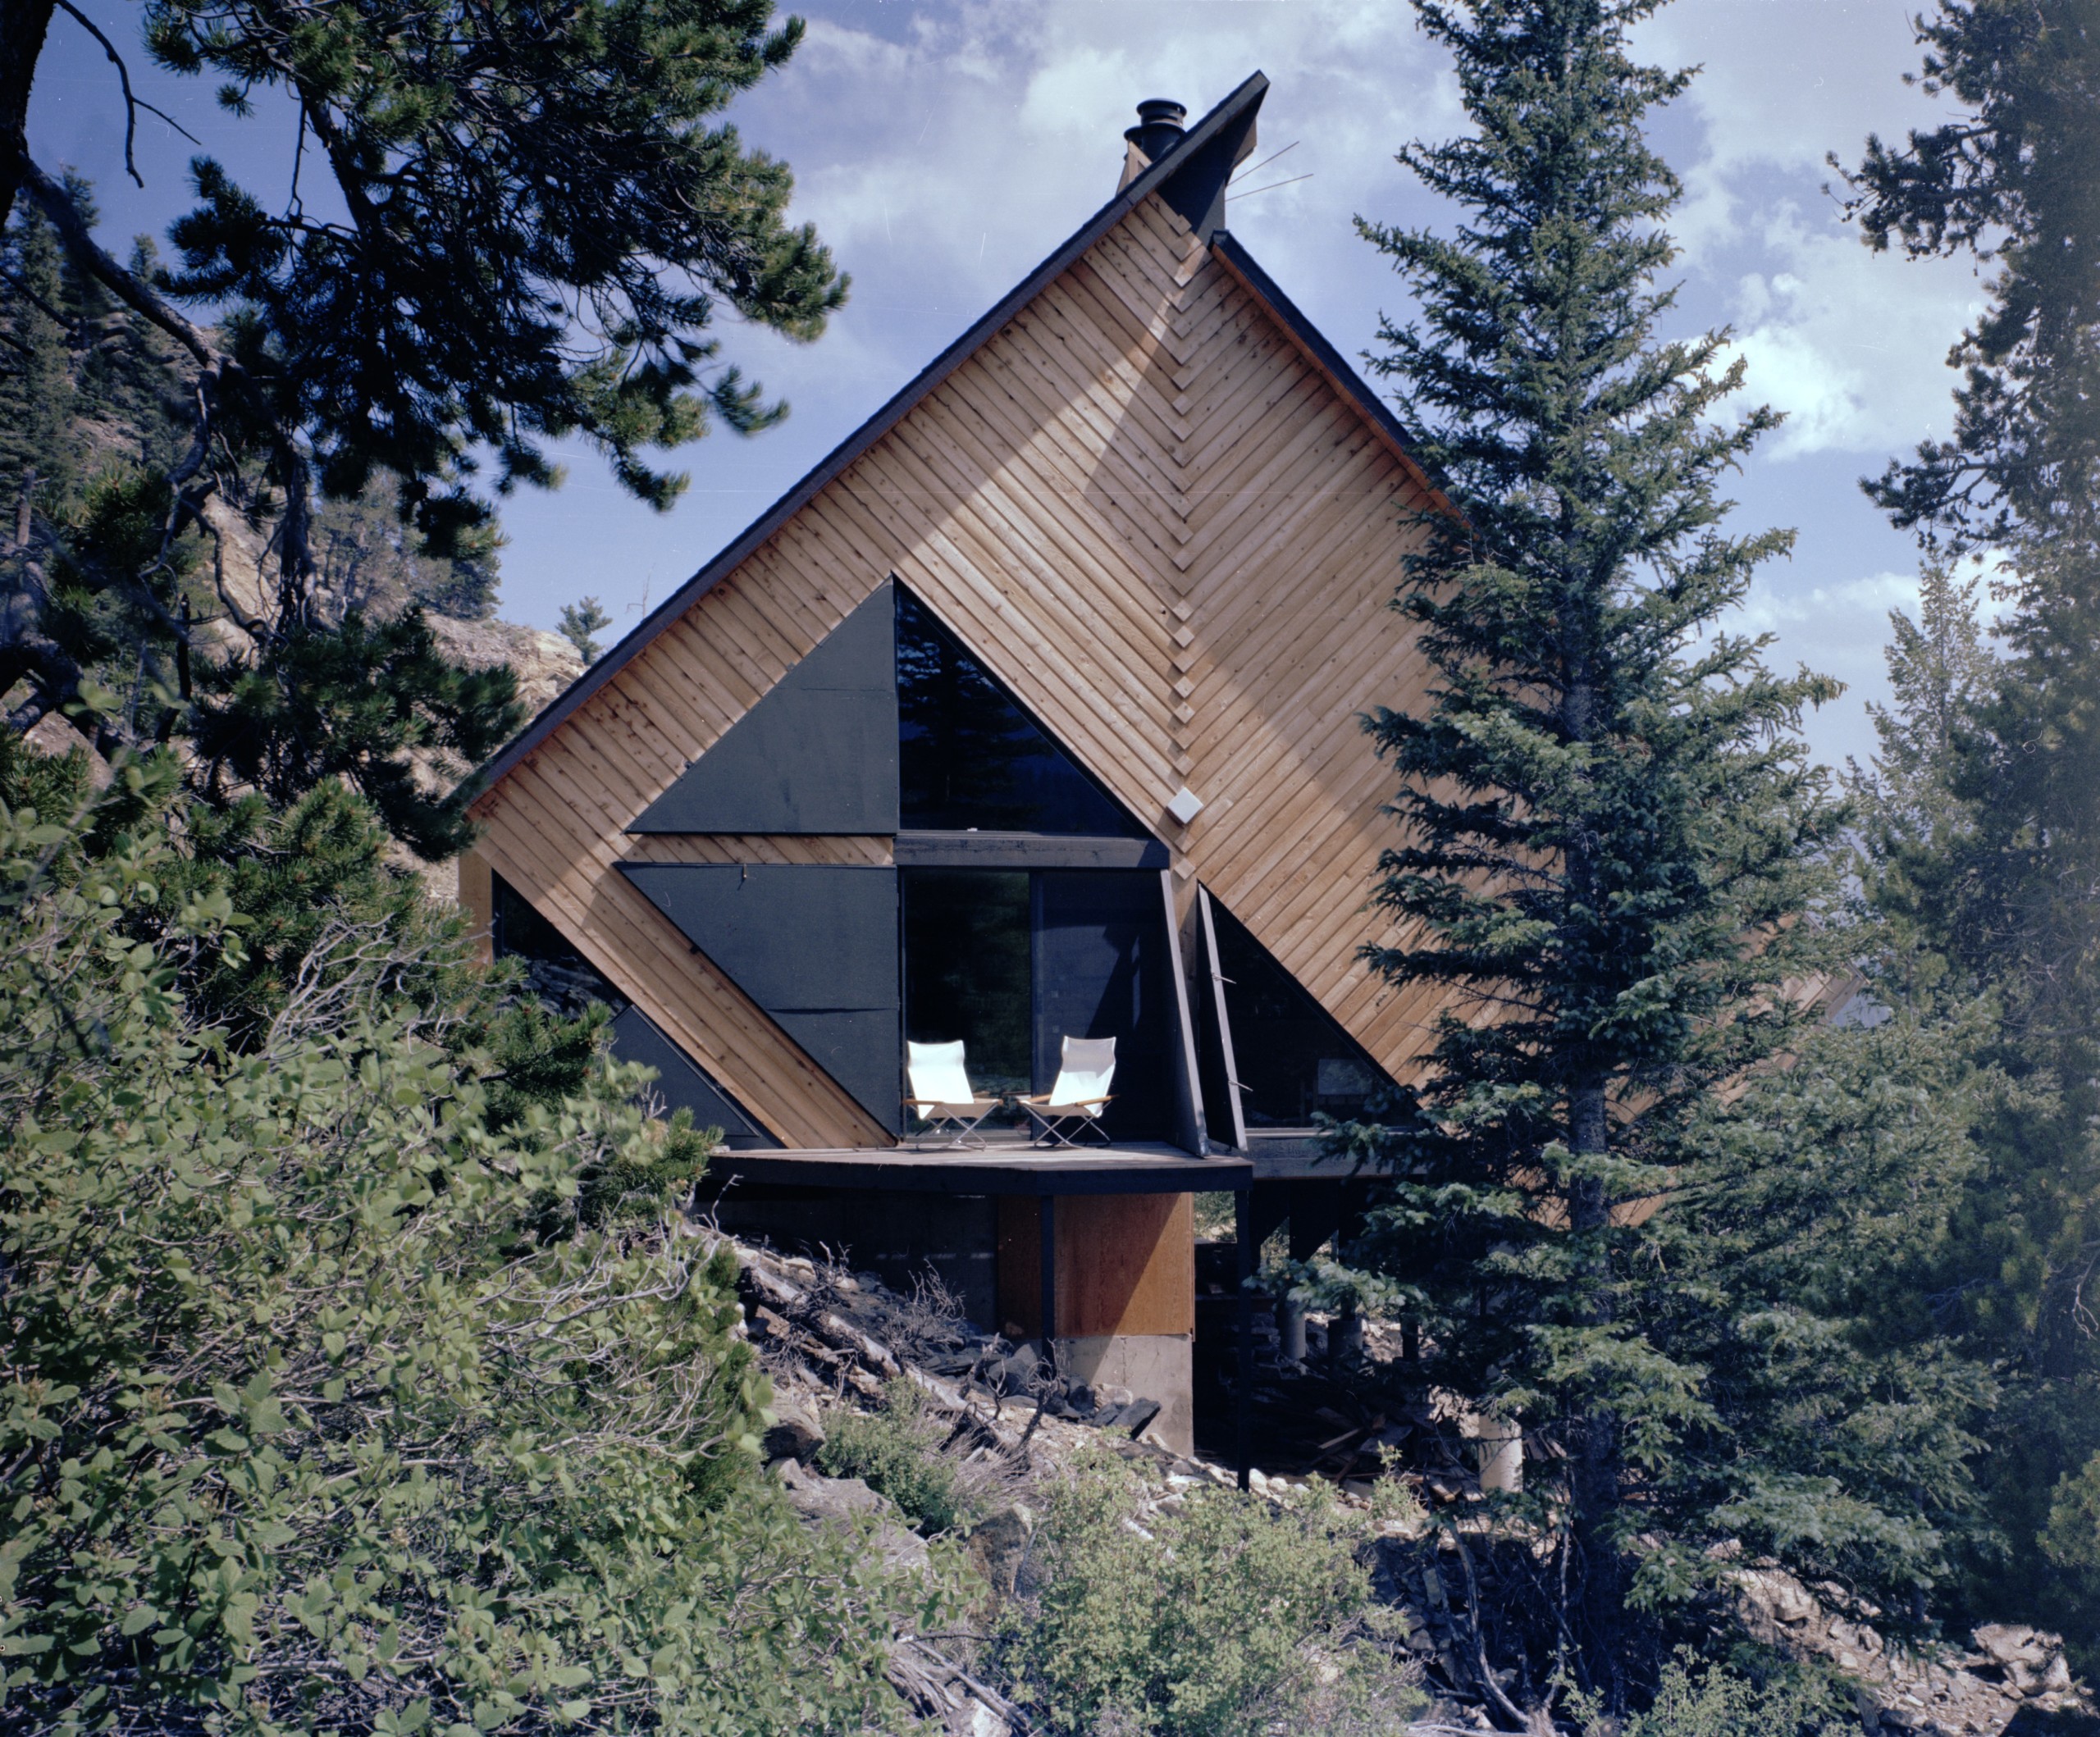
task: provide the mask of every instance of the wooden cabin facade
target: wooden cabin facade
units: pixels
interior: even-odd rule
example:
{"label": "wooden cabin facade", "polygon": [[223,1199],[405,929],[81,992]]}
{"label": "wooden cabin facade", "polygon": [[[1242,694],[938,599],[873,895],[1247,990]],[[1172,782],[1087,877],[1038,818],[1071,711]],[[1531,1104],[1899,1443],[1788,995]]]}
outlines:
{"label": "wooden cabin facade", "polygon": [[[503,948],[559,955],[606,986],[620,1052],[655,1065],[664,1098],[724,1128],[724,1220],[852,1247],[861,1264],[929,1260],[986,1324],[1045,1334],[1081,1368],[1168,1402],[1163,1432],[1185,1439],[1188,1344],[1195,1315],[1191,1195],[1203,1190],[1313,1187],[1307,1135],[1315,1111],[1350,1111],[1384,1079],[1407,1079],[1430,1040],[1432,1010],[1360,963],[1389,780],[1357,721],[1367,707],[1408,704],[1427,675],[1393,599],[1412,517],[1439,504],[1386,410],[1224,227],[1226,184],[1252,150],[1265,81],[1258,74],[1191,129],[1148,103],[1116,195],[1005,299],[569,690],[486,768],[461,892]],[[1107,1148],[1052,1154],[995,1136],[981,1151],[918,1150],[905,1106],[905,1041],[962,1037],[981,1085],[1042,1092],[1066,1035],[1118,1038]]]}

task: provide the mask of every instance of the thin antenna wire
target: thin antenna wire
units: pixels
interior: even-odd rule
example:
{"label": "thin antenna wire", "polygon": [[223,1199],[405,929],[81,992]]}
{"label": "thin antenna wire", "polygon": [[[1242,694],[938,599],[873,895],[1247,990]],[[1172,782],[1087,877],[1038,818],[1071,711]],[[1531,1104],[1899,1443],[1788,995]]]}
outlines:
{"label": "thin antenna wire", "polygon": [[1285,180],[1269,184],[1261,188],[1248,189],[1240,194],[1227,193],[1227,198],[1234,198],[1247,197],[1308,179],[1312,178],[1312,171],[1304,175],[1289,178]]}
{"label": "thin antenna wire", "polygon": [[1266,159],[1239,172],[1232,177],[1230,185],[1244,179],[1280,158],[1283,155],[1296,147],[1300,141],[1294,140]]}

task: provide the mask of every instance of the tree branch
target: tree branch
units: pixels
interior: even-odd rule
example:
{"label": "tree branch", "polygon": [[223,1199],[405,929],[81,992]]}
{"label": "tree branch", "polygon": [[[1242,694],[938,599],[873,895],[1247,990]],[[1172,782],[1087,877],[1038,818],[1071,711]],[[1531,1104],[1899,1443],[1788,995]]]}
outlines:
{"label": "tree branch", "polygon": [[126,110],[126,123],[124,148],[126,169],[136,185],[142,188],[146,185],[135,166],[134,151],[137,111],[144,109],[158,117],[194,145],[203,144],[159,107],[135,96],[130,81],[127,66],[107,35],[83,12],[69,0],[55,0],[56,6],[71,17],[103,47],[110,62],[116,69]]}
{"label": "tree branch", "polygon": [[140,278],[120,264],[94,239],[66,189],[25,154],[20,162],[23,185],[59,232],[61,240],[77,266],[103,283],[120,300],[180,344],[202,367],[225,374],[235,368],[204,331],[174,310]]}

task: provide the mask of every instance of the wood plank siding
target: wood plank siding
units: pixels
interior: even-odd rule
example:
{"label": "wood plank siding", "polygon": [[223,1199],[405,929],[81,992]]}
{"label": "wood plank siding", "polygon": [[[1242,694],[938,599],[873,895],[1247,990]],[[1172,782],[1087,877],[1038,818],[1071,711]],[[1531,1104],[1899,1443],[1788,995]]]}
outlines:
{"label": "wood plank siding", "polygon": [[[614,872],[617,860],[888,863],[887,838],[629,837],[624,827],[887,577],[897,577],[1166,844],[1180,908],[1205,885],[1390,1072],[1405,1078],[1431,1038],[1428,992],[1402,995],[1367,973],[1354,955],[1381,923],[1366,907],[1379,851],[1395,835],[1378,810],[1390,783],[1356,721],[1366,708],[1418,702],[1428,673],[1404,622],[1387,605],[1401,577],[1404,517],[1436,504],[1394,439],[1242,272],[1157,195],[1144,197],[752,551],[633,655],[477,800],[478,854],[789,1147],[888,1146],[892,1139]],[[1185,828],[1165,808],[1184,783],[1206,805]]]}

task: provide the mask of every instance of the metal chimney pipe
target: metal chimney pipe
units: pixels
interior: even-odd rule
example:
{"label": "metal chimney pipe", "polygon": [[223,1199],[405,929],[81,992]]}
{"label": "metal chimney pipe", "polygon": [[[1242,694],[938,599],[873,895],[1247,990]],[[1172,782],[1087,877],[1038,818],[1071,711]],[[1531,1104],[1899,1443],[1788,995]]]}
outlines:
{"label": "metal chimney pipe", "polygon": [[1180,142],[1185,133],[1186,109],[1183,104],[1170,99],[1152,98],[1138,104],[1139,124],[1126,130],[1124,137],[1153,163]]}

